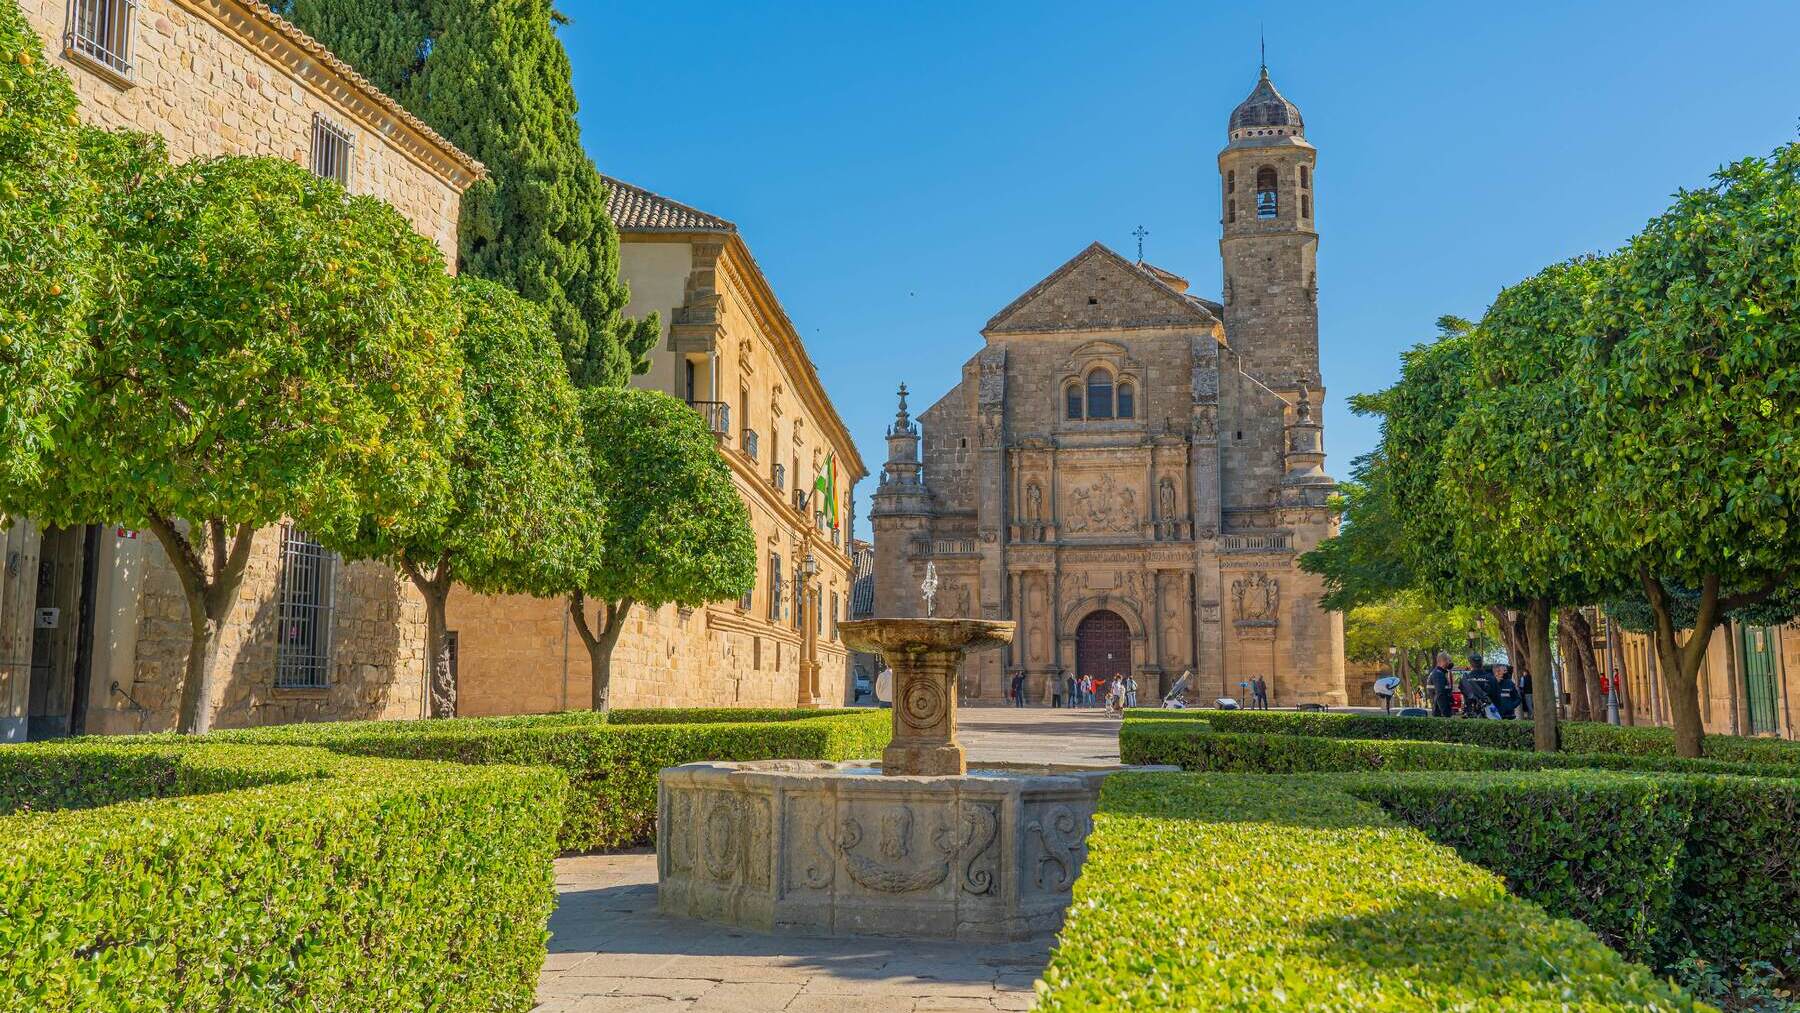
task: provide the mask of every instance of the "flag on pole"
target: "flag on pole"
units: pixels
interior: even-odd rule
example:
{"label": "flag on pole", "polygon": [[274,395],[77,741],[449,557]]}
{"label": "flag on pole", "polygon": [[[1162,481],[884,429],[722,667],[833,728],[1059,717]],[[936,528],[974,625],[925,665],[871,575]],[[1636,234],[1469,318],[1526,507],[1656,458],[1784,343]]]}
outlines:
{"label": "flag on pole", "polygon": [[838,517],[837,486],[835,463],[835,455],[828,455],[824,468],[815,480],[814,491],[822,496],[824,500],[822,510],[830,526],[837,527],[839,523]]}

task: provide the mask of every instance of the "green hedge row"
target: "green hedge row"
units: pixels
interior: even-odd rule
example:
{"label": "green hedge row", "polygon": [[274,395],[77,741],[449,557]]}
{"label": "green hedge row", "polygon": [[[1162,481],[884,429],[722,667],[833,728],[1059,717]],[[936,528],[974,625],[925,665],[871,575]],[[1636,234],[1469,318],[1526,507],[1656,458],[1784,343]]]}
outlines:
{"label": "green hedge row", "polygon": [[[133,747],[104,742],[8,747],[3,758],[11,814],[0,818],[0,1011],[432,1009],[446,1011],[526,1010],[532,1006],[554,896],[551,858],[565,790],[562,776],[554,770],[351,759],[323,750],[205,744]],[[23,787],[35,765],[42,789]]]}
{"label": "green hedge row", "polygon": [[1306,778],[1252,778],[1234,775],[1118,774],[1104,784],[1084,867],[1040,991],[1039,1010],[1292,1009],[1697,1009],[1692,999],[1610,949],[1577,922],[1552,917],[1537,905],[1509,894],[1499,878],[1459,859],[1455,852],[1394,821],[1377,806]]}
{"label": "green hedge row", "polygon": [[1593,771],[1554,771],[1529,774],[1410,774],[1333,779],[1333,784],[1386,810],[1472,861],[1503,875],[1512,891],[1558,913],[1578,918],[1625,954],[1660,968],[1694,953],[1713,961],[1766,960],[1778,966],[1791,963],[1790,947],[1800,938],[1800,780],[1666,774],[1639,776]]}
{"label": "green hedge row", "polygon": [[1543,753],[1432,741],[1328,738],[1289,734],[1217,732],[1206,722],[1126,719],[1119,731],[1121,762],[1140,765],[1171,764],[1192,772],[1288,773],[1372,771],[1602,769],[1794,777],[1800,770],[1789,766],[1619,753]]}
{"label": "green hedge row", "polygon": [[349,754],[479,764],[545,765],[561,769],[567,776],[571,793],[557,841],[563,851],[611,849],[647,844],[654,840],[658,774],[663,767],[706,760],[810,759],[845,760],[878,757],[891,736],[892,712],[875,708],[831,712],[797,711],[799,720],[757,720],[680,724],[653,723],[649,718],[622,718],[625,714],[655,715],[659,712],[614,712],[609,722],[587,711],[519,718],[308,724],[219,732],[211,738],[232,742],[316,745]]}
{"label": "green hedge row", "polygon": [[[1227,711],[1216,710],[1164,711],[1145,709],[1131,712],[1133,717],[1162,720],[1204,719],[1218,732],[1261,732],[1349,739],[1389,739],[1451,742],[1505,749],[1532,750],[1532,727],[1529,721],[1497,721],[1404,717],[1373,714],[1334,712]],[[1613,753],[1638,756],[1675,757],[1673,732],[1668,728],[1616,726],[1601,722],[1564,722],[1560,724],[1563,750],[1577,753]],[[1738,763],[1800,765],[1800,742],[1715,734],[1704,736],[1703,753],[1708,758]]]}

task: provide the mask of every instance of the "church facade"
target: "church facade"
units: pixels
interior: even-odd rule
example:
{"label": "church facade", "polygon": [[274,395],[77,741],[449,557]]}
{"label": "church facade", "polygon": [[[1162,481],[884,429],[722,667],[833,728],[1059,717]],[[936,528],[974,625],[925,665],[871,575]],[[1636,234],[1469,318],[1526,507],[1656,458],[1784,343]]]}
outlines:
{"label": "church facade", "polygon": [[1346,703],[1342,617],[1319,608],[1320,580],[1298,569],[1297,557],[1337,531],[1322,441],[1316,267],[1315,149],[1306,139],[1299,109],[1280,95],[1265,70],[1249,97],[1233,111],[1218,163],[1222,213],[1223,302],[1199,298],[1181,276],[1094,243],[998,312],[981,331],[985,344],[964,364],[961,383],[913,419],[903,386],[874,508],[876,615],[924,615],[920,586],[929,566],[938,576],[934,615],[1013,619],[1019,628],[1011,648],[969,658],[960,692],[965,701],[1002,702],[1015,674],[1024,674],[1028,701],[1048,702],[1065,673],[1136,677],[1145,704],[1191,669],[1190,701],[1244,696],[1244,684],[1263,677],[1273,706]]}

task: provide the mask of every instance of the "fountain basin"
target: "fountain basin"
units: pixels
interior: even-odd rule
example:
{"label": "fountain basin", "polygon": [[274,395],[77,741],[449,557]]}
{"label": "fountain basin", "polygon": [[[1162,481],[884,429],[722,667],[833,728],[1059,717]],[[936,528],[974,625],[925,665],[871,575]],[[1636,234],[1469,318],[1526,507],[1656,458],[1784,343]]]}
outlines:
{"label": "fountain basin", "polygon": [[763,930],[1000,941],[1033,938],[1058,929],[1083,861],[1100,782],[1117,768],[1007,768],[944,776],[882,775],[867,762],[774,761],[698,763],[664,769],[659,782],[659,907],[663,912]]}

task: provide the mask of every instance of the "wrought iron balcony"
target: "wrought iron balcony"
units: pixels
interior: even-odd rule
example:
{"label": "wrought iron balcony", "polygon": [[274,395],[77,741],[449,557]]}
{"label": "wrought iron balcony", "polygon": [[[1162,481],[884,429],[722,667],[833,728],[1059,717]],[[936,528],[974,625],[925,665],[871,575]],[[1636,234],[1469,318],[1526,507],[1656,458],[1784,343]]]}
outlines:
{"label": "wrought iron balcony", "polygon": [[778,491],[784,490],[786,486],[786,469],[784,465],[778,462],[772,465],[771,478],[771,485]]}
{"label": "wrought iron balcony", "polygon": [[743,453],[753,461],[757,460],[759,455],[759,434],[754,429],[744,428],[741,432],[741,440],[740,447]]}
{"label": "wrought iron balcony", "polygon": [[727,402],[695,400],[689,400],[688,404],[700,413],[710,431],[718,436],[725,436],[730,434],[730,406]]}

